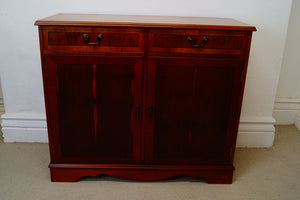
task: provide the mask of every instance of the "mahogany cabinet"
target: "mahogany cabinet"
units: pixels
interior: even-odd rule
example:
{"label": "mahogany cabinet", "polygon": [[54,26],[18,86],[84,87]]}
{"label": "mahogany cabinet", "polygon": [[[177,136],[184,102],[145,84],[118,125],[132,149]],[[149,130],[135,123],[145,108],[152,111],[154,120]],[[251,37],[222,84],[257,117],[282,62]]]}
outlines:
{"label": "mahogany cabinet", "polygon": [[52,181],[76,181],[83,177],[105,174],[137,180],[158,180],[180,175],[203,178],[209,183],[232,183],[233,168],[233,159],[246,74],[252,32],[256,28],[232,19],[183,17],[139,16],[104,15],[59,14],[35,22],[39,27],[40,45],[50,152],[51,158],[50,169]]}

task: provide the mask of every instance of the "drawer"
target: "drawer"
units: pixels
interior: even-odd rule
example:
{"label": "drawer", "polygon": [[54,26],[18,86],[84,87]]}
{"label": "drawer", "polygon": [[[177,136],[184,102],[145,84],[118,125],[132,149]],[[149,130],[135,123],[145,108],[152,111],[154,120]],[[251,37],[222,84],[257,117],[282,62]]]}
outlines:
{"label": "drawer", "polygon": [[150,42],[149,47],[151,52],[161,52],[184,53],[190,53],[213,54],[233,54],[240,55],[245,54],[247,47],[248,33],[241,31],[220,31],[198,30],[184,30],[180,29],[176,30],[172,30],[151,30],[149,36],[149,40]]}
{"label": "drawer", "polygon": [[43,27],[44,46],[44,50],[60,50],[83,51],[93,51],[120,52],[124,51],[129,52],[139,52],[143,51],[143,32],[139,29],[117,28],[86,27]]}

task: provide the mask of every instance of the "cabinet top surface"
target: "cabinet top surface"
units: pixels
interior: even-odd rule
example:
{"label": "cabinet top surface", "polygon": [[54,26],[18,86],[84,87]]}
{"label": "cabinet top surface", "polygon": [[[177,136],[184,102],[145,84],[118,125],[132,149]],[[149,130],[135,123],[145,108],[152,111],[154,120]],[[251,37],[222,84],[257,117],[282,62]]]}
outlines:
{"label": "cabinet top surface", "polygon": [[255,27],[238,21],[233,19],[227,18],[219,18],[197,17],[183,17],[159,16],[125,15],[116,15],[94,14],[57,14],[52,16],[41,19],[36,21],[34,25],[45,26],[98,26],[121,27],[133,27],[166,28],[194,28],[203,29],[236,30],[254,31],[257,29]]}

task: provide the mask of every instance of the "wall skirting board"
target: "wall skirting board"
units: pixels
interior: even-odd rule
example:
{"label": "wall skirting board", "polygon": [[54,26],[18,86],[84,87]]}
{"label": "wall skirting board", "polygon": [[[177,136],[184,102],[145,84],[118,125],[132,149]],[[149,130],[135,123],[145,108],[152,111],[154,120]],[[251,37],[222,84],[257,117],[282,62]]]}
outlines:
{"label": "wall skirting board", "polygon": [[275,118],[276,122],[276,124],[281,125],[295,124],[298,128],[300,131],[300,99],[282,98],[277,98],[275,101],[273,116]]}
{"label": "wall skirting board", "polygon": [[[4,140],[4,142],[34,142],[47,143],[48,141],[46,119],[44,115],[30,114],[7,113],[2,116],[2,129]],[[268,118],[266,119],[253,119],[249,120],[241,119],[237,141],[237,147],[271,147],[273,143],[275,134],[275,130],[274,126],[275,120],[272,118]]]}
{"label": "wall skirting board", "polygon": [[274,125],[275,123],[275,119],[271,117],[269,118],[263,118],[245,119],[241,119],[240,122],[237,140],[237,147],[271,147],[273,144],[275,136],[275,129]]}
{"label": "wall skirting board", "polygon": [[298,129],[299,131],[300,129],[300,113],[296,115],[295,120],[295,125]]}
{"label": "wall skirting board", "polygon": [[6,113],[1,116],[2,123],[1,125],[2,127],[2,131],[4,139],[4,142],[34,142],[47,143],[48,141],[47,130],[46,119],[45,115],[33,114],[8,113]]}

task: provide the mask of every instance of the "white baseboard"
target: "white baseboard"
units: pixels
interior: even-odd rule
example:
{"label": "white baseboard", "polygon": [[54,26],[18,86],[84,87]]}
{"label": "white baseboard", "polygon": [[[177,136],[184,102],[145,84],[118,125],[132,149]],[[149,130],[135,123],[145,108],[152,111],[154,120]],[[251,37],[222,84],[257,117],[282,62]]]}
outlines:
{"label": "white baseboard", "polygon": [[296,115],[295,121],[295,125],[298,129],[299,131],[300,129],[300,113]]}
{"label": "white baseboard", "polygon": [[2,131],[4,139],[4,142],[35,142],[46,143],[48,142],[47,129],[46,120],[45,115],[41,114],[31,114],[11,113],[6,113],[1,116],[2,122],[1,127],[2,125]]}
{"label": "white baseboard", "polygon": [[[2,115],[2,129],[4,140],[4,142],[36,142],[47,143],[48,141],[46,121],[45,115],[29,114],[9,113],[11,114],[5,113],[7,114]],[[275,134],[275,130],[274,125],[275,121],[272,117],[265,119],[241,119],[237,141],[237,147],[271,147],[273,143]]]}
{"label": "white baseboard", "polygon": [[237,147],[271,147],[273,144],[275,136],[275,126],[274,128],[275,121],[274,119],[270,117],[271,118],[245,120],[241,119],[239,127],[238,135],[237,140]]}
{"label": "white baseboard", "polygon": [[300,114],[300,99],[282,98],[276,98],[275,103],[273,115],[276,121],[276,124],[281,125],[285,125],[294,124],[297,114]]}
{"label": "white baseboard", "polygon": [[47,130],[46,128],[12,128],[2,127],[4,142],[9,143],[16,142],[41,143],[48,143]]}

